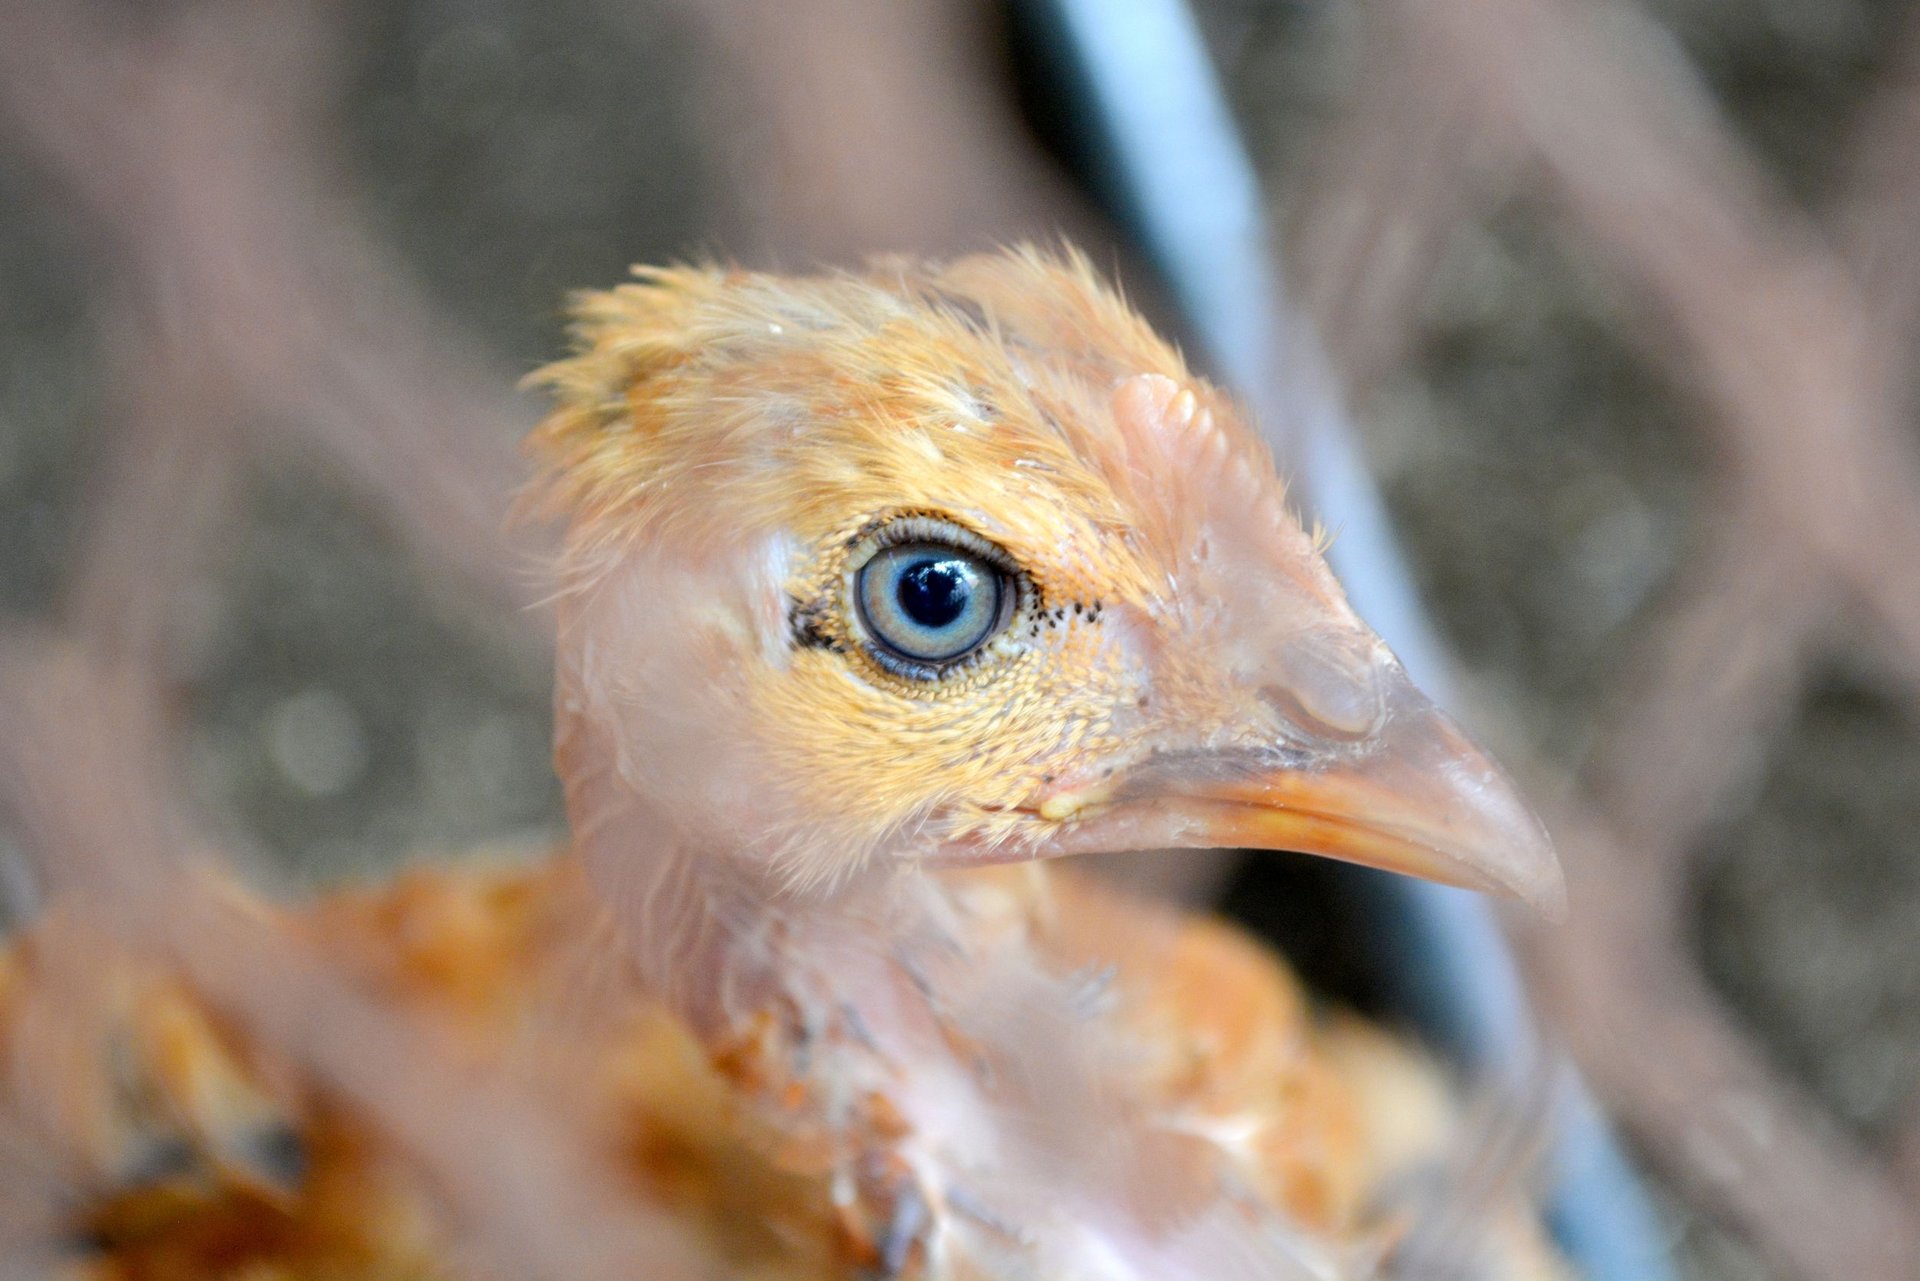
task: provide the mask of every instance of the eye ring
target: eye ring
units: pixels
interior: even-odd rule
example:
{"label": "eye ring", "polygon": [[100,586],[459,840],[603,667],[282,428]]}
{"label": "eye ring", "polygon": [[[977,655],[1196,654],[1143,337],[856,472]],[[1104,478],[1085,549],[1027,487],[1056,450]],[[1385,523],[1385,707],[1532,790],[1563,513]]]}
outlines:
{"label": "eye ring", "polygon": [[890,670],[915,679],[933,679],[977,653],[1005,628],[1018,595],[1016,582],[995,549],[959,529],[916,518],[883,530],[867,558],[854,569],[850,584],[853,607],[875,658]]}

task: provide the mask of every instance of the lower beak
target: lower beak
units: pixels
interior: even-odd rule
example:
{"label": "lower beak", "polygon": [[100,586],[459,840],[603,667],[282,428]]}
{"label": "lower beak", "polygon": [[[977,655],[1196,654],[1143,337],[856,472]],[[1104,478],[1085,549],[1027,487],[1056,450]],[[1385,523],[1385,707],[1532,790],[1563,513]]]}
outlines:
{"label": "lower beak", "polygon": [[1402,678],[1387,700],[1387,715],[1381,730],[1366,742],[1322,756],[1264,764],[1252,753],[1196,753],[1149,763],[1115,790],[1112,799],[1063,831],[1057,841],[1062,853],[1150,846],[1289,850],[1347,861],[1458,886],[1513,895],[1555,919],[1564,914],[1564,882],[1550,839],[1509,778],[1456,724]]}

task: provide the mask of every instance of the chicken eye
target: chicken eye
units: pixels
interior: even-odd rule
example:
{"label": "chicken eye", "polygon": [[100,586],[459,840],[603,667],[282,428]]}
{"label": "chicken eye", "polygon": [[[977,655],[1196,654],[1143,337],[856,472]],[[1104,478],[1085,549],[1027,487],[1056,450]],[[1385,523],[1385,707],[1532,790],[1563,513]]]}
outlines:
{"label": "chicken eye", "polygon": [[1002,617],[1006,586],[1002,572],[990,562],[960,548],[934,542],[913,542],[880,549],[858,572],[854,592],[866,630],[883,647],[903,659],[934,665],[955,661],[974,651],[991,636]]}

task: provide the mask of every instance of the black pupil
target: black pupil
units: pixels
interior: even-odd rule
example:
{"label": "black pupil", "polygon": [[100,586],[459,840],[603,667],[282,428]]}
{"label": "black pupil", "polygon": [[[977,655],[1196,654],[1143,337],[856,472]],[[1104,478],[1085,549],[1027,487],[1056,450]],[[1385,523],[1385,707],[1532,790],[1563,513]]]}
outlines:
{"label": "black pupil", "polygon": [[896,599],[903,612],[918,625],[934,629],[947,627],[963,615],[968,605],[973,586],[969,564],[961,560],[924,559],[914,562],[901,573],[896,586]]}

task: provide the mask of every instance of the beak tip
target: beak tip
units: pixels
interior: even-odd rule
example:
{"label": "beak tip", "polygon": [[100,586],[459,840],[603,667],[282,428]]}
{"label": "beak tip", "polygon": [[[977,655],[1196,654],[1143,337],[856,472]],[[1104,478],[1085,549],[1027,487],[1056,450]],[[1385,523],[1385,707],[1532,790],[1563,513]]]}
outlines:
{"label": "beak tip", "polygon": [[1527,804],[1510,778],[1476,749],[1472,749],[1473,767],[1464,773],[1476,782],[1455,795],[1472,803],[1465,805],[1466,817],[1451,847],[1438,851],[1442,866],[1450,866],[1483,889],[1516,900],[1552,923],[1564,920],[1568,909],[1565,877],[1552,838],[1535,810]]}
{"label": "beak tip", "polygon": [[1516,865],[1498,884],[1499,891],[1517,900],[1550,924],[1561,924],[1566,920],[1569,908],[1566,880],[1551,840],[1544,829],[1536,825],[1536,839],[1527,843],[1515,860]]}

